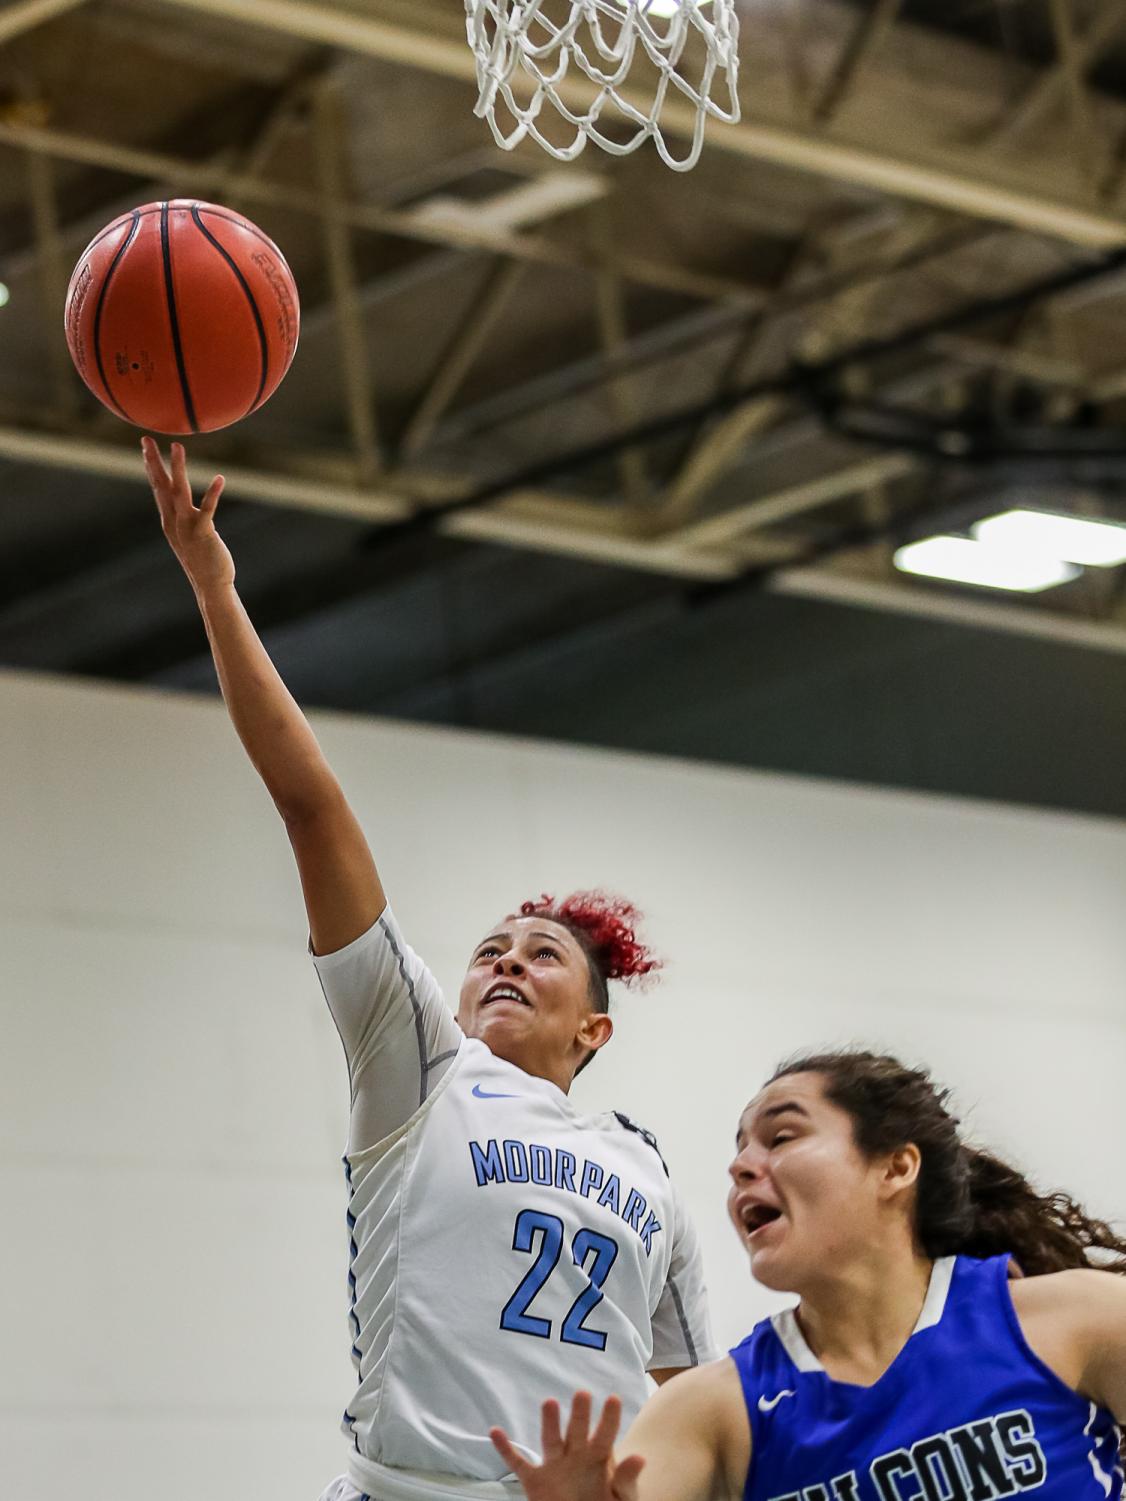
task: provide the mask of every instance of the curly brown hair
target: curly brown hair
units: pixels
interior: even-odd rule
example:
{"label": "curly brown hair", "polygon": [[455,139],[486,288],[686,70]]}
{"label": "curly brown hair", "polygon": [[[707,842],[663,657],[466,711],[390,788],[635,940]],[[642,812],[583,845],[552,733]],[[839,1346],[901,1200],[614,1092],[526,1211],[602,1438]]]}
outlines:
{"label": "curly brown hair", "polygon": [[[980,1258],[1009,1253],[1027,1277],[1077,1268],[1094,1267],[1126,1275],[1126,1242],[1108,1222],[1091,1217],[1077,1201],[1062,1191],[1041,1194],[1020,1171],[993,1154],[962,1141],[959,1119],[949,1109],[950,1091],[936,1084],[927,1069],[909,1067],[893,1056],[854,1049],[798,1054],[777,1067],[769,1083],[796,1073],[816,1073],[825,1080],[825,1096],[851,1117],[856,1145],[869,1158],[913,1142],[922,1154],[915,1206],[915,1234],[924,1254],[933,1259],[959,1254]],[[1122,1462],[1126,1466],[1126,1432],[1119,1443]]]}
{"label": "curly brown hair", "polygon": [[825,1080],[825,1096],[851,1116],[856,1145],[870,1158],[909,1143],[917,1145],[922,1158],[915,1205],[915,1235],[924,1253],[933,1259],[958,1253],[981,1258],[1009,1252],[1027,1277],[1091,1265],[1126,1275],[1126,1241],[1109,1223],[1092,1217],[1066,1192],[1040,1193],[1020,1171],[991,1153],[962,1141],[959,1119],[949,1109],[950,1092],[935,1083],[926,1069],[909,1067],[893,1056],[852,1049],[799,1054],[780,1065],[769,1082],[797,1073],[816,1073]]}

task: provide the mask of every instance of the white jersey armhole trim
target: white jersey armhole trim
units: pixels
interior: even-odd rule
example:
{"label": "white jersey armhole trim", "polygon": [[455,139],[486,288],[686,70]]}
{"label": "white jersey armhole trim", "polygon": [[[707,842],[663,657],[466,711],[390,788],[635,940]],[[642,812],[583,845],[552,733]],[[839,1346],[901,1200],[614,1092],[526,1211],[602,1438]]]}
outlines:
{"label": "white jersey armhole trim", "polygon": [[[790,1308],[772,1316],[771,1321],[774,1331],[792,1362],[800,1373],[824,1373],[824,1367],[807,1343],[796,1316],[796,1308]],[[911,1336],[938,1325],[942,1319],[948,1299],[957,1258],[947,1257],[935,1261],[923,1306]]]}

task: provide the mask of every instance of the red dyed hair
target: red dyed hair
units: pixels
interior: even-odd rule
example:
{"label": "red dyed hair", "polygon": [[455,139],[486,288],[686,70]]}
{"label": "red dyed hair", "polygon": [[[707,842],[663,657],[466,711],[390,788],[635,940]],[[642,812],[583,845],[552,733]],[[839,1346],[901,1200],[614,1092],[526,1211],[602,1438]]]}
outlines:
{"label": "red dyed hair", "polygon": [[619,980],[628,985],[654,975],[663,964],[637,936],[636,929],[642,919],[642,913],[625,898],[599,890],[575,892],[560,901],[545,893],[536,901],[524,901],[519,910],[519,916],[541,916],[558,922],[573,932],[588,950],[604,981]]}

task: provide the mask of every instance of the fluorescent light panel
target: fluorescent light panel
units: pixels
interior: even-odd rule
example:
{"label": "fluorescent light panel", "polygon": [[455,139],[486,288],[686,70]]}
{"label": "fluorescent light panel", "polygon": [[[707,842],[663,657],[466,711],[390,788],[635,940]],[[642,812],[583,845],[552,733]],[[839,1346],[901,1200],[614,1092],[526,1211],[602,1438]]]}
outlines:
{"label": "fluorescent light panel", "polygon": [[[646,15],[651,17],[672,18],[681,8],[681,0],[639,0],[640,7]],[[708,4],[711,0],[697,0],[701,6]]]}
{"label": "fluorescent light panel", "polygon": [[1038,551],[1017,551],[979,541],[952,536],[936,536],[900,548],[894,556],[895,566],[904,572],[969,585],[1029,593],[1037,592],[1066,583],[1078,575],[1078,568]]}
{"label": "fluorescent light panel", "polygon": [[1036,553],[1075,564],[1104,567],[1126,564],[1126,525],[1024,509],[1015,509],[977,522],[971,529],[975,538],[983,544],[1017,555]]}

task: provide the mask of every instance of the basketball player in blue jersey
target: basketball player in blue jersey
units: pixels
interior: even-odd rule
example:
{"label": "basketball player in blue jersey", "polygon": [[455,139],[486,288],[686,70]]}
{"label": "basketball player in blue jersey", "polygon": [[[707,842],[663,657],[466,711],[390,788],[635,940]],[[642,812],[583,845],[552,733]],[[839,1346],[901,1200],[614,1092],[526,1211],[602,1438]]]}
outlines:
{"label": "basketball player in blue jersey", "polygon": [[799,1294],[798,1306],[760,1324],[729,1356],[655,1394],[625,1438],[620,1461],[612,1456],[621,1410],[611,1400],[592,1434],[590,1394],[576,1396],[565,1435],[556,1403],[544,1404],[541,1465],[527,1461],[498,1429],[493,1440],[520,1478],[529,1501],[710,1501],[718,1496],[757,1501],[999,1501],[1035,1493],[1038,1501],[1121,1501],[1124,1481],[1117,1421],[1126,1418],[1126,1279],[1126,1242],[1064,1195],[1040,1196],[1020,1174],[991,1155],[963,1144],[943,1093],[924,1074],[885,1056],[851,1051],[808,1056],[783,1066],[741,1116],[728,1209],[757,1279],[771,1289]]}
{"label": "basketball player in blue jersey", "polygon": [[659,1382],[712,1356],[697,1240],[650,1135],[617,1114],[582,1115],[567,1097],[575,1075],[611,1037],[607,980],[636,978],[655,967],[633,934],[633,908],[596,894],[530,903],[489,931],[472,956],[454,1019],[427,968],[406,944],[387,902],[366,840],[304,717],[275,670],[236,593],[234,563],[213,522],[223,483],[218,477],[196,507],[187,481],[183,446],[174,444],[168,469],[154,441],[145,439],[143,456],[166,536],[194,588],[233,725],[285,822],[303,885],[316,970],[345,1048],[352,1092],[348,1150],[352,1354],[359,1386],[343,1420],[350,1447],[347,1476],[330,1485],[323,1501],[509,1497],[518,1489],[484,1433],[499,1414],[525,1454],[536,1454],[541,1398],[579,1386],[622,1394],[629,1412],[641,1409],[648,1372]]}

